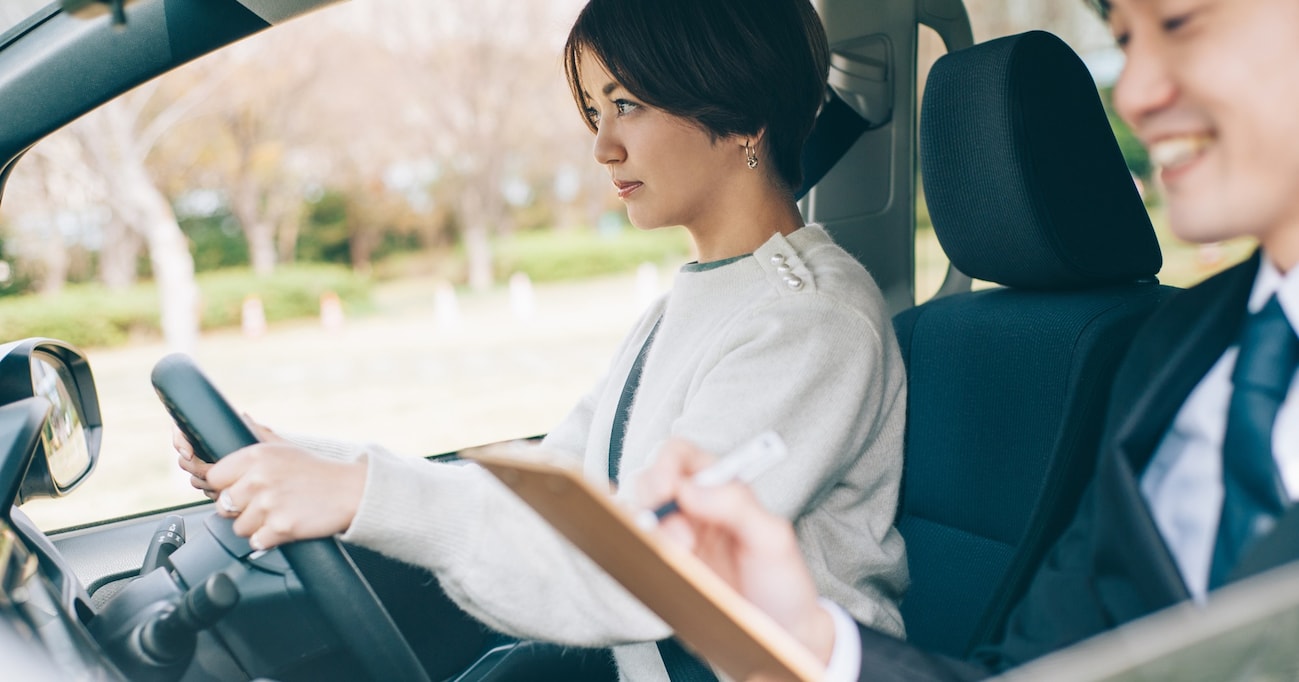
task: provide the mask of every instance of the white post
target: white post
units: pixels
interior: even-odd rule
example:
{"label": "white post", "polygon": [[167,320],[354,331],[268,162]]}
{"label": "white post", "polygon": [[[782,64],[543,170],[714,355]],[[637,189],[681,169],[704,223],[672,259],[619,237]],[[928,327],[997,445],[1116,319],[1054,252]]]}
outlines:
{"label": "white post", "polygon": [[242,331],[245,337],[255,338],[262,336],[267,328],[264,308],[261,299],[255,294],[250,294],[243,301],[241,312]]}
{"label": "white post", "polygon": [[515,318],[521,321],[531,319],[536,313],[535,299],[532,284],[529,277],[524,272],[515,272],[509,279],[510,302]]}
{"label": "white post", "polygon": [[335,332],[342,328],[345,320],[344,313],[339,296],[335,292],[327,291],[320,295],[320,318],[322,326],[328,331]]}
{"label": "white post", "polygon": [[458,329],[462,323],[462,319],[455,290],[449,282],[439,281],[435,286],[435,319],[439,327],[446,329]]}

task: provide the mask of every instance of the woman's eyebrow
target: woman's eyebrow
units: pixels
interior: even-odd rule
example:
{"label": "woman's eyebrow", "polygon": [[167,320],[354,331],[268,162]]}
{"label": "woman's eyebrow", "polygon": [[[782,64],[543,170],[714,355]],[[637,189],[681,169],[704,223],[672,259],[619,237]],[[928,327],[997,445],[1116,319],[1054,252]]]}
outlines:
{"label": "woman's eyebrow", "polygon": [[[621,87],[621,85],[615,81],[610,81],[604,85],[601,89],[602,94],[606,96]],[[594,99],[589,93],[583,90],[582,94],[586,99],[588,101]]]}

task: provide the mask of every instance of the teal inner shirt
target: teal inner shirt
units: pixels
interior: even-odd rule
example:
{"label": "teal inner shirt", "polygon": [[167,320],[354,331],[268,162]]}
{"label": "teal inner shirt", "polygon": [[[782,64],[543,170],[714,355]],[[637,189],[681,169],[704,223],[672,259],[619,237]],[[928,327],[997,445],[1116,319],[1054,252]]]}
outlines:
{"label": "teal inner shirt", "polygon": [[696,261],[685,264],[681,267],[681,271],[686,272],[702,272],[718,268],[738,261],[753,255],[751,254],[740,255],[715,261],[700,263]]}

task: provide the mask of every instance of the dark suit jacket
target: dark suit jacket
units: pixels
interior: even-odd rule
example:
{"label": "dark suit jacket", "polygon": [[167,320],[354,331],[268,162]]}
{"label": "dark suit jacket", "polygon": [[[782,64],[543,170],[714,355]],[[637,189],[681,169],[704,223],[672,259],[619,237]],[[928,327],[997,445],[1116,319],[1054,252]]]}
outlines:
{"label": "dark suit jacket", "polygon": [[[861,680],[972,680],[1014,666],[1189,598],[1179,571],[1139,491],[1140,477],[1172,420],[1192,390],[1234,340],[1246,314],[1248,296],[1259,265],[1258,252],[1251,259],[1175,296],[1158,309],[1136,337],[1116,375],[1096,471],[1075,517],[1037,571],[1028,590],[1010,616],[1001,643],[976,653],[973,661],[958,661],[928,654],[885,635],[861,627],[863,664]],[[1274,564],[1299,557],[1282,555],[1268,558]]]}

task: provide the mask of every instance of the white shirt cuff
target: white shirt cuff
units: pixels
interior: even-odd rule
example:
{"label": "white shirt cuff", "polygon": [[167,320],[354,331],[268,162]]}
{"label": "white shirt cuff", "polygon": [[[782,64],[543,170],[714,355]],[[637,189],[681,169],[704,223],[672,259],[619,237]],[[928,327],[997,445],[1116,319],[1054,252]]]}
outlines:
{"label": "white shirt cuff", "polygon": [[821,598],[819,602],[822,608],[830,614],[834,623],[835,636],[833,649],[823,678],[824,682],[855,682],[859,679],[861,664],[861,642],[856,623],[850,615],[839,606],[831,601]]}

